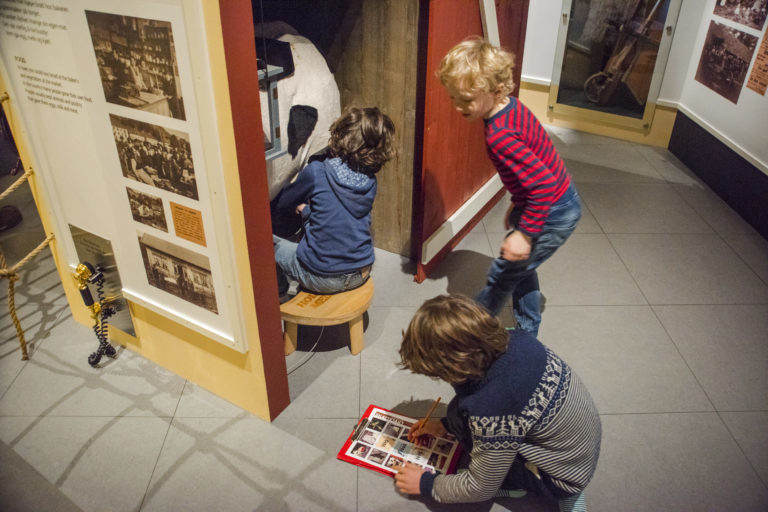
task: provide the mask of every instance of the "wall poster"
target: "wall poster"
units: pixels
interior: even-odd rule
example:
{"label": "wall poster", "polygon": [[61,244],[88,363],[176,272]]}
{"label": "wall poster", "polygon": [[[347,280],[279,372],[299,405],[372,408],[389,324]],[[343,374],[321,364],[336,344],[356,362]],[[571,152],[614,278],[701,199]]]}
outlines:
{"label": "wall poster", "polygon": [[761,30],[768,14],[768,2],[765,0],[716,0],[714,10],[714,14],[759,31]]}
{"label": "wall poster", "polygon": [[711,20],[695,77],[696,80],[724,97],[733,103],[737,103],[757,44],[757,37],[739,29]]}
{"label": "wall poster", "polygon": [[8,88],[13,112],[20,117],[56,227],[56,236],[62,243],[72,269],[79,262],[67,225],[75,225],[112,243],[125,297],[240,351],[247,352],[234,260],[234,250],[223,175],[201,0],[0,0],[0,71]]}
{"label": "wall poster", "polygon": [[751,72],[746,86],[759,94],[764,96],[768,87],[768,35],[764,35],[762,42],[760,46]]}

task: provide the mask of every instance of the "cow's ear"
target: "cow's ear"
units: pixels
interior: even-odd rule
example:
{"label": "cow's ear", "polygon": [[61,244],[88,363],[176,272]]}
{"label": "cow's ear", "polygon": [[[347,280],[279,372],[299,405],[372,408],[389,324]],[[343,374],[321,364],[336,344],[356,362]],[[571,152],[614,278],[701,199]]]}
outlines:
{"label": "cow's ear", "polygon": [[295,158],[300,148],[307,142],[317,123],[318,117],[318,112],[316,108],[306,105],[295,105],[290,108],[288,128],[288,151],[293,159]]}

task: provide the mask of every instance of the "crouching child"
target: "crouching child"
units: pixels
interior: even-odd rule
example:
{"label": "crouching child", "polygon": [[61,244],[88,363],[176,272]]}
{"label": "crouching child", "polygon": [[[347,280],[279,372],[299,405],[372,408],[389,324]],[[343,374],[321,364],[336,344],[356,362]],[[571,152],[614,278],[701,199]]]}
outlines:
{"label": "crouching child", "polygon": [[558,502],[562,511],[586,510],[582,493],[593,476],[599,456],[601,440],[601,422],[592,398],[581,380],[563,360],[529,333],[520,329],[508,331],[486,309],[471,299],[457,295],[444,295],[428,300],[417,311],[404,335],[400,350],[401,365],[415,373],[440,379],[452,385],[456,394],[449,404],[446,417],[417,423],[408,435],[411,441],[425,434],[441,436],[447,431],[456,436],[469,455],[469,466],[455,474],[432,474],[410,463],[401,468],[396,478],[396,489],[406,494],[423,495],[442,503],[483,501],[498,497],[512,497],[531,492],[538,493]]}

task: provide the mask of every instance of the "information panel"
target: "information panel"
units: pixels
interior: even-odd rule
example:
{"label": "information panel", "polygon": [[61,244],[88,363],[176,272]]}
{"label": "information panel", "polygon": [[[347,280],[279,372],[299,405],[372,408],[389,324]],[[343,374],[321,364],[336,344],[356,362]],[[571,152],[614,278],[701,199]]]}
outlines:
{"label": "information panel", "polygon": [[111,241],[126,297],[242,352],[246,350],[235,268],[212,87],[200,0],[44,0],[0,0],[0,69],[10,89],[11,110],[24,127],[34,158],[33,166],[44,187],[56,225],[56,238],[62,243],[72,269],[78,264],[68,225],[77,226]]}

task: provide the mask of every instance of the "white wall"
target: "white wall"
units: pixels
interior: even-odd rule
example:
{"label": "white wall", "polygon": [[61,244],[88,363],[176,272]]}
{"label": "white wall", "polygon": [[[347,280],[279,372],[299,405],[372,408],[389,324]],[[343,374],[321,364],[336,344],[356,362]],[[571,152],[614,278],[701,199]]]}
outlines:
{"label": "white wall", "polygon": [[[746,78],[736,105],[694,79],[701,52],[711,20],[732,26],[759,37],[756,50],[747,73],[748,78],[761,43],[767,32],[764,25],[762,33],[741,26],[713,15],[715,0],[707,0],[703,15],[700,21],[693,45],[694,52],[687,70],[679,102],[679,109],[744,157],[759,169],[768,174],[768,99],[768,95],[761,95],[746,87]],[[685,0],[683,5],[698,2],[702,0]]]}
{"label": "white wall", "polygon": [[[668,60],[658,99],[659,104],[677,108],[768,175],[768,144],[765,143],[768,131],[768,96],[762,96],[744,86],[736,105],[694,79],[701,52],[711,20],[737,27],[754,35],[759,33],[713,15],[715,0],[682,0],[681,10],[677,20]],[[521,69],[523,82],[547,85],[551,82],[558,30],[562,22],[563,0],[532,0],[529,7],[524,56]],[[758,48],[766,32],[765,27],[758,43]]]}
{"label": "white wall", "polygon": [[556,50],[556,44],[559,27],[562,22],[562,0],[530,0],[525,42],[524,56],[521,69],[522,81],[532,83],[547,85],[551,82],[553,66]]}

